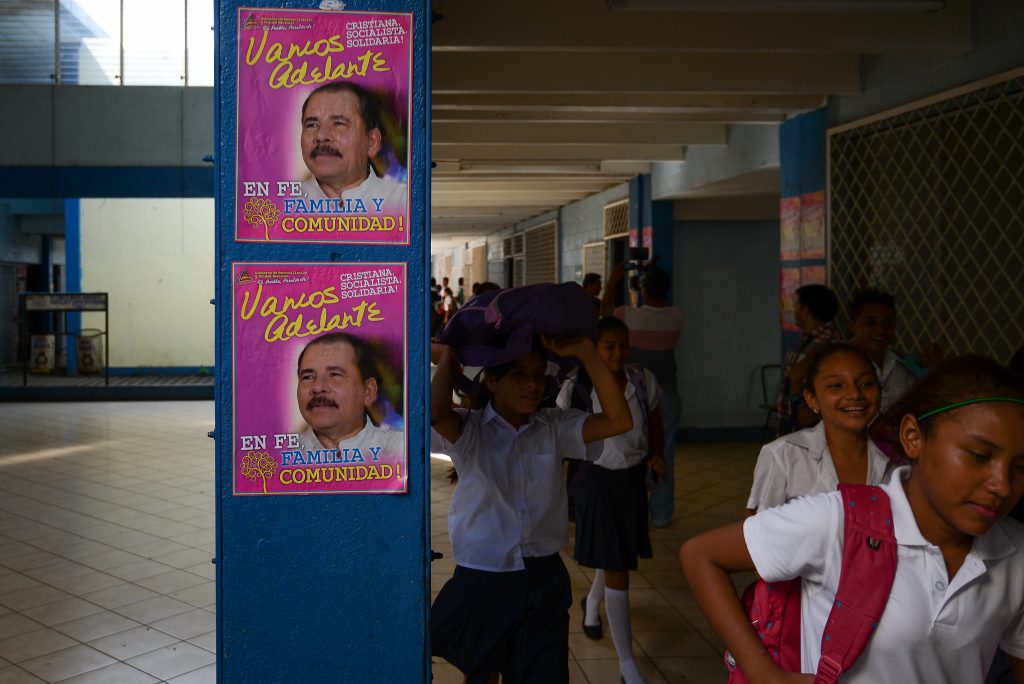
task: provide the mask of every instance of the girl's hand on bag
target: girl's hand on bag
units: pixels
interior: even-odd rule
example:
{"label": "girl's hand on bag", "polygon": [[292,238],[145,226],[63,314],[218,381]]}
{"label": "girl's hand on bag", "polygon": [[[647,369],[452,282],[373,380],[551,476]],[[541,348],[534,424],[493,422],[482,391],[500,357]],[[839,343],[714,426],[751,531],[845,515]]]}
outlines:
{"label": "girl's hand on bag", "polygon": [[586,353],[595,353],[595,348],[593,343],[589,338],[583,337],[574,337],[561,340],[556,340],[547,335],[541,334],[541,340],[544,346],[549,350],[562,357],[577,358],[582,358]]}
{"label": "girl's hand on bag", "polygon": [[444,355],[450,353],[451,350],[449,346],[444,344],[432,341],[430,346],[431,356],[431,362],[436,365],[440,362]]}
{"label": "girl's hand on bag", "polygon": [[650,458],[650,469],[655,473],[659,475],[664,475],[667,471],[667,465],[663,456],[664,455],[658,454]]}

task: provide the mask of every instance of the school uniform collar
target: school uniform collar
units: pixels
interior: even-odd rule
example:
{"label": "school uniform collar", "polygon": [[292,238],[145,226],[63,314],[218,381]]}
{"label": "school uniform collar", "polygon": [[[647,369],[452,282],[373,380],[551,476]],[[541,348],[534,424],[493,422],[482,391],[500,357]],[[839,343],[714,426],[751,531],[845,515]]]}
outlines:
{"label": "school uniform collar", "polygon": [[533,426],[536,421],[543,419],[540,410],[536,411],[530,415],[526,423],[518,429],[513,426],[499,414],[495,410],[492,402],[488,402],[483,410],[483,414],[481,420],[481,425],[485,425],[497,419],[497,424],[506,429],[516,432],[522,432]]}
{"label": "school uniform collar", "polygon": [[789,434],[784,437],[785,441],[788,443],[808,451],[808,455],[813,458],[816,462],[820,463],[823,458],[827,444],[823,422],[819,421],[816,425],[811,428],[800,430]]}
{"label": "school uniform collar", "polygon": [[[791,444],[807,450],[808,456],[820,465],[824,459],[827,448],[827,441],[823,421],[819,421],[814,427],[791,433],[785,437],[786,441]],[[868,482],[876,482],[881,481],[889,462],[888,458],[878,447],[869,436],[868,438],[867,448],[868,468]],[[830,467],[834,469],[834,464]]]}
{"label": "school uniform collar", "polygon": [[[889,484],[883,486],[890,499],[894,523],[894,532],[898,546],[933,546],[930,542],[925,538],[918,527],[904,489],[903,482],[909,478],[912,466],[903,466],[893,471]],[[986,534],[975,538],[970,553],[983,561],[993,561],[1012,555],[1017,551],[1016,545],[997,522]]]}
{"label": "school uniform collar", "polygon": [[877,366],[872,360],[880,381],[885,382],[889,377],[898,365],[905,365],[904,360],[892,350],[887,347],[883,360],[882,367]]}

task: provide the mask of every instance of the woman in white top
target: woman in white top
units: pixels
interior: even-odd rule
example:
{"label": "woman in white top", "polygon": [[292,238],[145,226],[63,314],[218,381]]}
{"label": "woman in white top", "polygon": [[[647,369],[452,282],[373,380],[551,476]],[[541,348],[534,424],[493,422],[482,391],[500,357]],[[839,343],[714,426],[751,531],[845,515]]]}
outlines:
{"label": "woman in white top", "polygon": [[817,425],[782,437],[764,446],[755,465],[754,480],[747,506],[748,515],[785,503],[796,497],[832,491],[842,482],[877,485],[887,480],[894,465],[869,438],[868,427],[879,412],[880,389],[874,367],[864,352],[849,344],[831,343],[821,347],[811,359],[805,381],[804,401],[822,419]]}

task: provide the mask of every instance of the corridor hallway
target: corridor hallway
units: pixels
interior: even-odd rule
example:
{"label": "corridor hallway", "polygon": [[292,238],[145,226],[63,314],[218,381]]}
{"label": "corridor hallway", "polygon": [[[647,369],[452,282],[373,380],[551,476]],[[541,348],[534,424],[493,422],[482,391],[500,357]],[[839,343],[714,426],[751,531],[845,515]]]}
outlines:
{"label": "corridor hallway", "polygon": [[[70,684],[203,684],[215,682],[214,497],[214,442],[206,435],[214,426],[213,401],[114,403],[5,403],[0,410],[0,684],[63,682]],[[682,444],[679,453],[676,520],[670,528],[651,531],[655,557],[643,562],[632,578],[634,648],[648,682],[724,682],[718,642],[699,613],[678,569],[676,554],[682,540],[700,530],[741,517],[757,450],[753,444]],[[594,643],[582,635],[578,605],[574,605],[570,624],[571,680],[574,684],[619,682],[611,636]],[[431,566],[434,595],[453,569],[445,519],[452,489],[445,478],[448,462],[431,459],[431,547],[445,556]],[[590,571],[579,567],[566,555],[576,602],[589,586]],[[435,684],[461,681],[450,665],[434,662]]]}

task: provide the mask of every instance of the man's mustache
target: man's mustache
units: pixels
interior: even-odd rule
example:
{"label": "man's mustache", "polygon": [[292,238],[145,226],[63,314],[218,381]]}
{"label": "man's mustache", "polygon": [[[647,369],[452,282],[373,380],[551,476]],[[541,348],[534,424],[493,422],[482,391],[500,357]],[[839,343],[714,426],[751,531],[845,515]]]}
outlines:
{"label": "man's mustache", "polygon": [[341,157],[340,152],[332,146],[327,144],[320,144],[313,148],[310,154],[311,159],[323,155],[327,155]]}
{"label": "man's mustache", "polygon": [[338,406],[331,398],[321,395],[316,395],[307,404],[307,410],[310,410],[318,406],[325,406],[334,408],[338,408]]}

